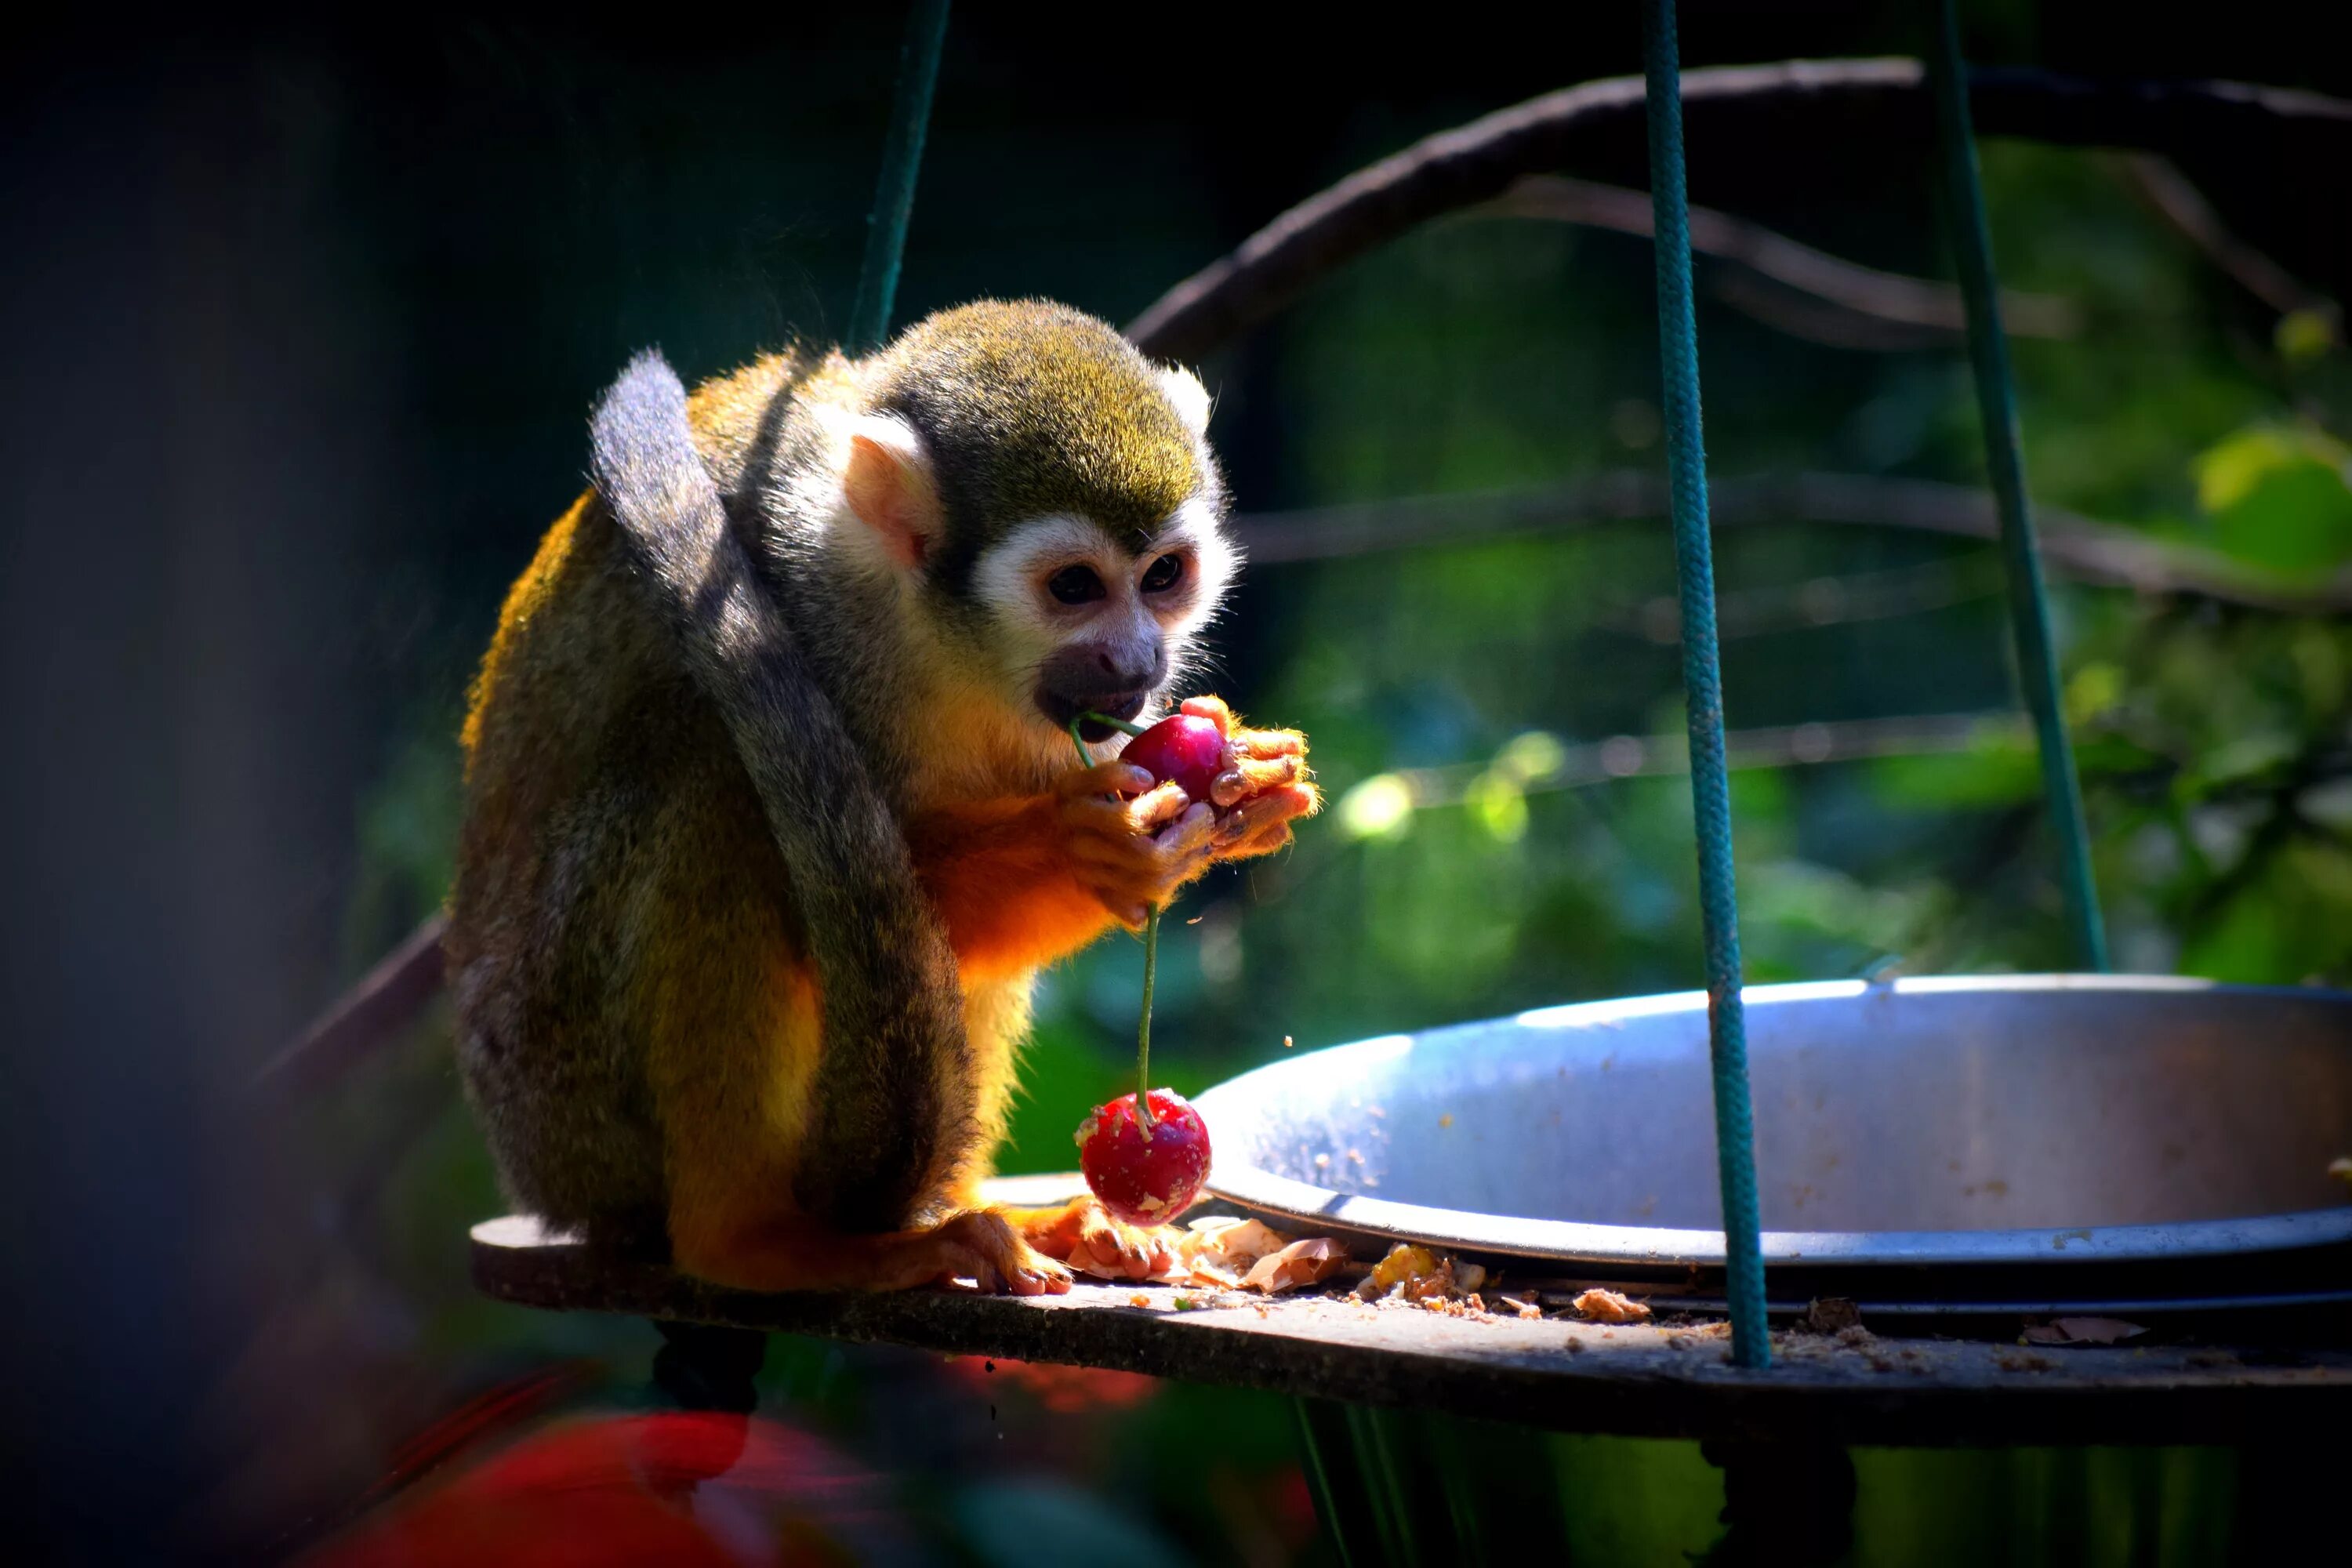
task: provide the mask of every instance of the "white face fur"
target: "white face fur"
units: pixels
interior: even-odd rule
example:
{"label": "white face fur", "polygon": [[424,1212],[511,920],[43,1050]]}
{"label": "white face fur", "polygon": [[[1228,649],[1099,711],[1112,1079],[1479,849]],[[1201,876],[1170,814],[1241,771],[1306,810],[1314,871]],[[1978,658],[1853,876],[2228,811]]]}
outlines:
{"label": "white face fur", "polygon": [[1034,684],[1056,657],[1078,649],[1097,650],[1109,663],[1102,677],[1108,692],[1131,685],[1116,672],[1140,671],[1162,649],[1166,659],[1154,679],[1132,683],[1162,688],[1178,679],[1200,631],[1215,613],[1239,563],[1239,553],[1209,508],[1197,499],[1179,508],[1141,552],[1132,552],[1089,521],[1066,516],[1037,519],[1015,527],[976,563],[973,596],[991,612],[1008,683],[1020,689]]}

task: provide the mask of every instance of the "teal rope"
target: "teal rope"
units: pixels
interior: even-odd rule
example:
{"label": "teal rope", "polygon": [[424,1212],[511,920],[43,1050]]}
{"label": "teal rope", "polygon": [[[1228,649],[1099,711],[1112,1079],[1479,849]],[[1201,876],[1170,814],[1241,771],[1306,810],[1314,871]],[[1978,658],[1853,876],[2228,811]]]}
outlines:
{"label": "teal rope", "polygon": [[1769,1364],[1745,1031],[1734,870],[1685,174],[1675,16],[1673,0],[1645,0],[1643,10],[1645,79],[1662,362],[1673,519],[1677,559],[1691,774],[1696,826],[1717,1147],[1735,1364],[1760,1368]]}
{"label": "teal rope", "polygon": [[1937,45],[1931,63],[1948,200],[1952,209],[1969,347],[1989,468],[1998,508],[2020,679],[2035,730],[2047,810],[2059,843],[2062,885],[2077,960],[2087,971],[2105,971],[2108,965],[2105,937],[2091,863],[2083,805],[2063,714],[2046,595],[2023,479],[2017,414],[1966,91],[1953,0],[1943,0]]}
{"label": "teal rope", "polygon": [[859,355],[878,349],[887,339],[948,17],[950,0],[915,0],[900,52],[898,76],[884,151],[882,171],[871,217],[848,338],[850,352]]}

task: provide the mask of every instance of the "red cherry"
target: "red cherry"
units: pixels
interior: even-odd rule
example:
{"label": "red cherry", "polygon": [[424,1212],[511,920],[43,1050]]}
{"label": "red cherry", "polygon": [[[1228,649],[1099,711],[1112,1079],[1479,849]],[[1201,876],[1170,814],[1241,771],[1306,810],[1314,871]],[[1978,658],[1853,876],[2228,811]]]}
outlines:
{"label": "red cherry", "polygon": [[1153,1121],[1148,1143],[1137,1121],[1135,1094],[1125,1095],[1096,1108],[1076,1131],[1082,1172],[1096,1198],[1114,1215],[1138,1226],[1153,1226],[1172,1221],[1194,1202],[1210,1171],[1211,1151],[1206,1125],[1189,1102],[1168,1089],[1149,1091]]}
{"label": "red cherry", "polygon": [[1129,742],[1119,759],[1151,773],[1156,783],[1176,782],[1194,802],[1209,801],[1212,783],[1222,769],[1225,740],[1216,725],[1209,720],[1180,712],[1156,723]]}

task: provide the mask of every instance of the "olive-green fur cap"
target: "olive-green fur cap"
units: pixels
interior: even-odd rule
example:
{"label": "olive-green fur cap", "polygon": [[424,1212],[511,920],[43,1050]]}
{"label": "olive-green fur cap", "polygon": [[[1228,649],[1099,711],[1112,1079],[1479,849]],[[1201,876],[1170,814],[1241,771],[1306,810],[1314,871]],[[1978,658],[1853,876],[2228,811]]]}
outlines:
{"label": "olive-green fur cap", "polygon": [[946,539],[933,566],[941,585],[960,593],[978,555],[1013,523],[1052,514],[1090,519],[1130,549],[1142,549],[1180,504],[1217,484],[1200,442],[1167,396],[1155,366],[1108,325],[1082,312],[1045,301],[982,301],[934,314],[906,331],[878,359],[870,385],[874,410],[905,418],[926,443],[946,517]]}

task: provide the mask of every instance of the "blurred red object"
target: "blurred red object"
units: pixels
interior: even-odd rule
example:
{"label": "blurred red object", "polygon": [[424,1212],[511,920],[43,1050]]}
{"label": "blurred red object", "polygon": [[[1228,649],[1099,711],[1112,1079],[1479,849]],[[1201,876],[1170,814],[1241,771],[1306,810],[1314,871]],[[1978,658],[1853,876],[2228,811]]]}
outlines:
{"label": "blurred red object", "polygon": [[1045,1409],[1056,1414],[1076,1414],[1090,1410],[1129,1408],[1148,1400],[1159,1390],[1159,1380],[1148,1375],[1108,1370],[966,1356],[952,1364],[961,1377],[991,1393],[999,1385],[998,1379],[1034,1398]]}
{"label": "blurred red object", "polygon": [[864,1562],[905,1552],[908,1537],[890,1514],[887,1484],[807,1434],[775,1422],[722,1413],[684,1412],[565,1420],[448,1480],[431,1483],[303,1559],[312,1568],[464,1568],[475,1564],[562,1564],[583,1568],[640,1564],[775,1568]]}

